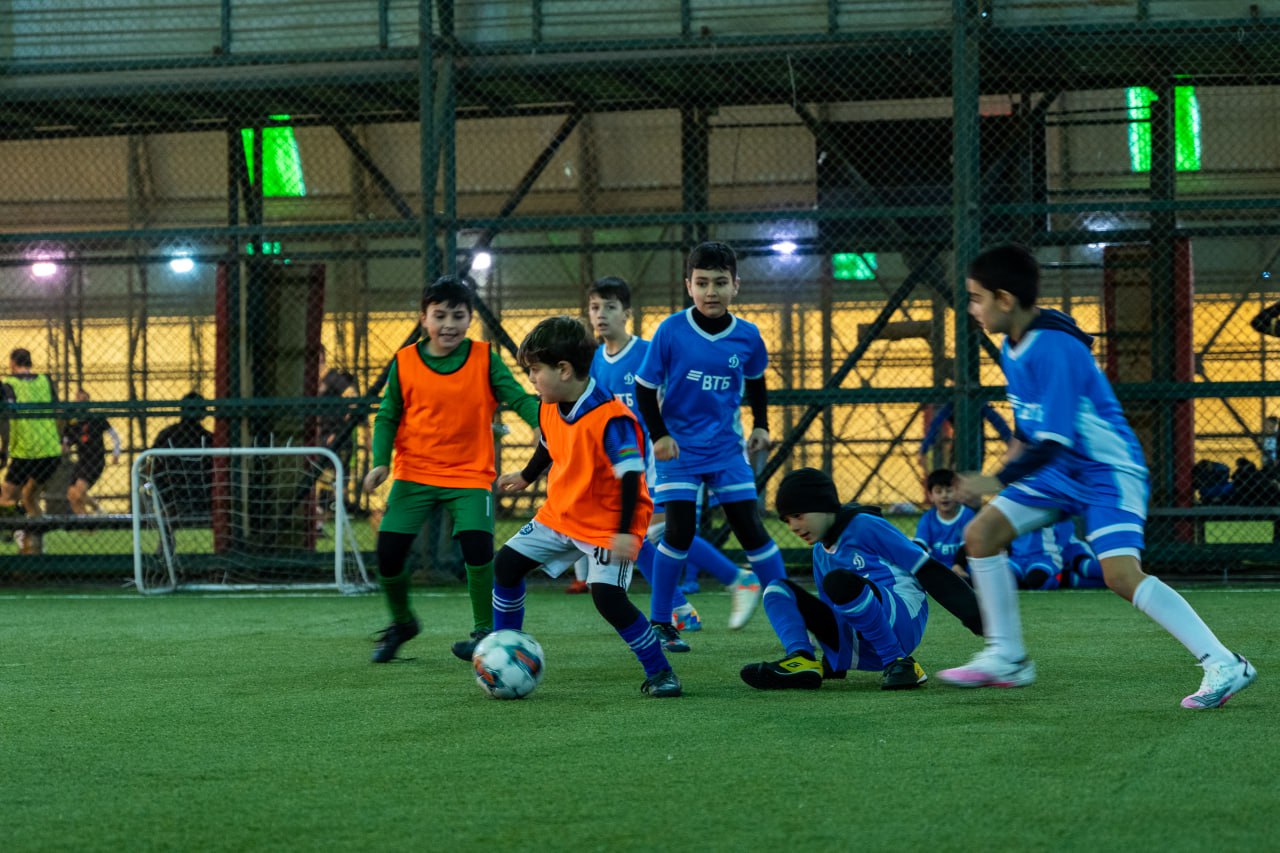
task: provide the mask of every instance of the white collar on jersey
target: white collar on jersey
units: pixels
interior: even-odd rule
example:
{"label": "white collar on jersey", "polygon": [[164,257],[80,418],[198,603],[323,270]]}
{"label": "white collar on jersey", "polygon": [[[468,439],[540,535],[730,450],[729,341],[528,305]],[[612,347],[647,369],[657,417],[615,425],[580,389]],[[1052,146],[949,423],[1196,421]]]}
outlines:
{"label": "white collar on jersey", "polygon": [[736,315],[731,315],[731,322],[722,332],[712,335],[703,330],[692,317],[692,312],[696,309],[692,306],[684,311],[687,320],[692,329],[699,335],[710,341],[717,341],[727,336],[735,329],[737,321]]}
{"label": "white collar on jersey", "polygon": [[601,345],[601,355],[604,361],[611,364],[615,363],[626,355],[636,344],[639,339],[638,336],[633,335],[628,342],[619,352],[612,356],[608,354],[604,344]]}
{"label": "white collar on jersey", "polygon": [[1040,330],[1029,330],[1015,346],[1008,346],[1007,351],[1011,359],[1015,360],[1019,358],[1031,348],[1038,336]]}
{"label": "white collar on jersey", "polygon": [[583,393],[573,405],[567,415],[562,415],[565,421],[571,423],[577,419],[579,411],[583,404],[592,394],[596,388],[596,380],[592,377]]}

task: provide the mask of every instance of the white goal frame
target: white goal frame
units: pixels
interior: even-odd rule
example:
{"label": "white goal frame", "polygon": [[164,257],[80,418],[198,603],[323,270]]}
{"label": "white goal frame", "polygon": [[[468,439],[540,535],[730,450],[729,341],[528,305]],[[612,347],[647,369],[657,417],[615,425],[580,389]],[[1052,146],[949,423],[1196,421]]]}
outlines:
{"label": "white goal frame", "polygon": [[[161,594],[178,590],[191,591],[253,591],[270,590],[335,589],[343,593],[360,593],[375,590],[376,584],[369,575],[349,524],[343,492],[345,472],[341,459],[330,447],[241,447],[153,448],[145,450],[134,459],[130,474],[130,492],[134,573],[135,586],[142,595]],[[327,460],[334,470],[334,583],[184,584],[177,578],[173,556],[169,551],[171,540],[164,532],[165,519],[162,513],[148,510],[142,498],[142,470],[149,460],[156,457],[190,457],[195,456],[226,458],[277,456],[319,456]],[[144,516],[152,518],[161,534],[160,541],[171,586],[163,590],[147,586],[144,579],[143,530],[142,524]],[[354,560],[358,580],[354,583],[344,582],[344,556],[349,552]]]}

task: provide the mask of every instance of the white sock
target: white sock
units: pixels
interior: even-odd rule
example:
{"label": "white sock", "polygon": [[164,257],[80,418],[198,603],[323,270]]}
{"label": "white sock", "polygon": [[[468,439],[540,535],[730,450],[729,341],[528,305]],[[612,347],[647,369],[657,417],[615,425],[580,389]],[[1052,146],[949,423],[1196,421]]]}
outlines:
{"label": "white sock", "polygon": [[1149,576],[1140,583],[1135,591],[1132,602],[1134,606],[1162,627],[1186,647],[1201,664],[1217,663],[1224,664],[1235,662],[1235,657],[1218,639],[1192,607],[1181,595],[1155,576]]}
{"label": "white sock", "polygon": [[1026,657],[1018,608],[1016,582],[1008,564],[1007,554],[1003,552],[991,557],[969,557],[967,563],[981,611],[985,638],[989,647],[1007,661],[1020,661]]}

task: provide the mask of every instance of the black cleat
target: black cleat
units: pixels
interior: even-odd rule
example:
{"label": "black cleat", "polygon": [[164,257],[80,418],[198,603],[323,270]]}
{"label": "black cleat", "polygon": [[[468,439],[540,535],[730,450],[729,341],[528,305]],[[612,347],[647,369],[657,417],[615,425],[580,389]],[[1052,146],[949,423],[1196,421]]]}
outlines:
{"label": "black cleat", "polygon": [[384,663],[389,662],[395,658],[399,648],[406,642],[417,636],[421,629],[420,623],[416,618],[409,622],[399,623],[393,623],[379,633],[377,637],[377,644],[371,657],[371,661],[375,663]]}
{"label": "black cleat", "polygon": [[671,653],[685,653],[691,650],[689,644],[681,638],[678,630],[670,623],[651,622],[651,626],[654,633],[662,645],[664,652]]}
{"label": "black cleat", "polygon": [[762,690],[805,689],[812,690],[820,688],[823,680],[822,669],[818,661],[796,654],[777,661],[749,664],[741,669],[740,676],[743,681],[754,688]]}
{"label": "black cleat", "polygon": [[641,692],[653,698],[670,698],[682,696],[682,685],[672,669],[665,669],[646,679],[641,687]]}
{"label": "black cleat", "polygon": [[491,632],[484,630],[475,630],[469,635],[469,639],[453,643],[451,647],[452,654],[461,660],[469,662],[472,660],[475,649],[479,642]]}
{"label": "black cleat", "polygon": [[926,682],[928,677],[924,670],[910,655],[904,658],[899,658],[889,664],[883,672],[881,690],[896,690],[913,689]]}
{"label": "black cleat", "polygon": [[821,661],[822,667],[822,676],[824,680],[844,680],[847,676],[847,670],[834,670],[831,665],[826,655],[824,655]]}

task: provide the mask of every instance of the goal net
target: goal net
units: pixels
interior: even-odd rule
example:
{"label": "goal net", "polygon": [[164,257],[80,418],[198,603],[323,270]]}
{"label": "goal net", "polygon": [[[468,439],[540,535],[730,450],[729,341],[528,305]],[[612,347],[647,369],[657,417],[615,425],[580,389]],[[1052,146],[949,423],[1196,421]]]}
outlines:
{"label": "goal net", "polygon": [[337,589],[346,593],[365,592],[377,587],[366,568],[346,509],[345,474],[341,459],[329,449],[316,447],[272,447],[268,448],[170,448],[146,450],[137,457],[131,470],[134,569],[136,587],[143,593],[197,590]]}

